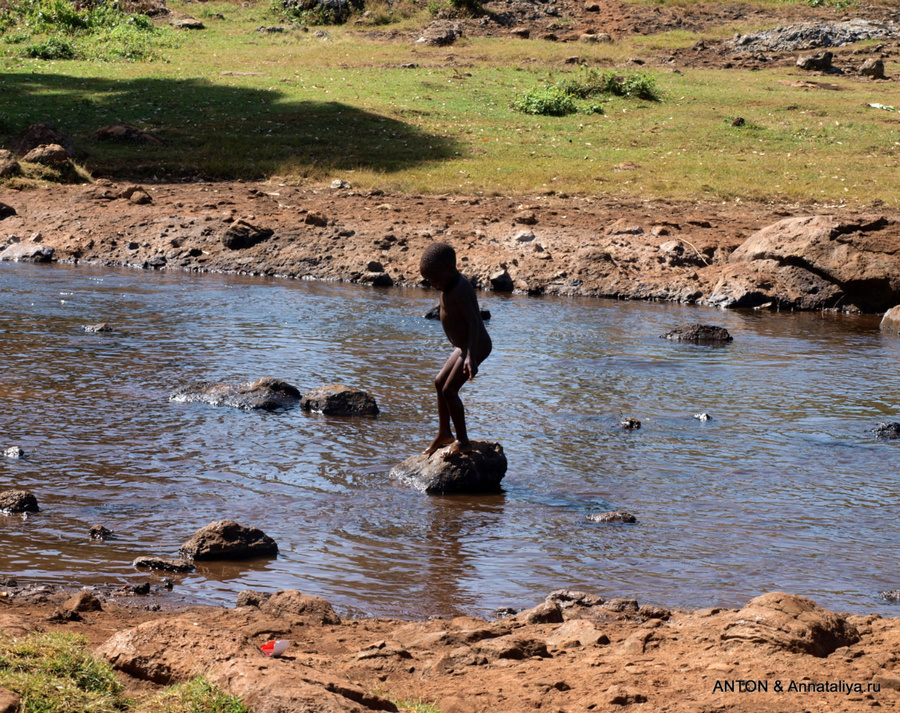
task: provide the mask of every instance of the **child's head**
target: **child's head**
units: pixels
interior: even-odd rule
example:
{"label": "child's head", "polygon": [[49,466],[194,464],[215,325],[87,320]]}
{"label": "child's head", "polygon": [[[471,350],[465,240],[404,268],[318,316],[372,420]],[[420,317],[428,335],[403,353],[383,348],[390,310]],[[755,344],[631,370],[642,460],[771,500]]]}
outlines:
{"label": "child's head", "polygon": [[423,253],[420,262],[420,272],[436,289],[443,289],[449,285],[457,273],[455,250],[448,244],[440,242],[430,244]]}

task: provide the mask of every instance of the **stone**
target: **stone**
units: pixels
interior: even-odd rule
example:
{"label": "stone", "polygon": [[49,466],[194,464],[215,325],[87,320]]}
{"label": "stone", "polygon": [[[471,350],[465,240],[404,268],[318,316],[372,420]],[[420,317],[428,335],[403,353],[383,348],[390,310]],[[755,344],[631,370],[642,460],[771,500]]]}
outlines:
{"label": "stone", "polygon": [[210,524],[198,530],[191,539],[181,546],[180,554],[188,559],[197,560],[227,560],[278,555],[278,547],[273,539],[257,528],[243,526],[232,520],[222,520]]}
{"label": "stone", "polygon": [[509,30],[509,34],[514,37],[521,39],[529,39],[531,32],[529,28],[524,26],[522,27],[516,27]]}
{"label": "stone", "polygon": [[216,406],[227,406],[247,410],[273,410],[290,408],[300,402],[301,394],[297,388],[281,380],[272,378],[262,378],[256,381],[235,385],[223,383],[203,382],[181,388],[170,396],[170,401],[184,403],[205,403]]}
{"label": "stone", "polygon": [[327,600],[317,597],[304,594],[296,590],[282,590],[274,593],[259,605],[260,610],[266,614],[291,621],[293,624],[340,625],[341,621],[331,605]]}
{"label": "stone", "polygon": [[712,417],[708,413],[702,412],[693,415],[693,418],[699,420],[697,421],[706,422],[712,420]]}
{"label": "stone", "polygon": [[114,328],[109,324],[105,322],[101,322],[96,324],[83,326],[83,331],[87,333],[100,333],[113,332]]}
{"label": "stone", "polygon": [[860,66],[859,73],[860,75],[869,77],[873,79],[886,79],[884,63],[881,59],[875,58],[869,58]]}
{"label": "stone", "polygon": [[243,220],[238,220],[233,223],[226,229],[223,232],[220,239],[225,248],[231,250],[239,250],[249,248],[268,239],[274,234],[274,230],[266,228],[259,228]]}
{"label": "stone", "polygon": [[625,706],[647,702],[647,696],[631,688],[619,685],[614,685],[606,690],[607,704],[612,705]]}
{"label": "stone", "polygon": [[21,167],[18,161],[12,158],[0,158],[0,178],[4,178],[21,174]]}
{"label": "stone", "polygon": [[184,560],[178,559],[169,559],[150,556],[138,556],[132,563],[133,568],[144,569],[159,570],[168,572],[183,573],[189,573],[196,569],[194,565]]}
{"label": "stone", "polygon": [[55,254],[54,248],[34,243],[17,242],[9,245],[0,252],[0,261],[43,263],[52,262]]}
{"label": "stone", "polygon": [[342,189],[350,189],[352,186],[348,181],[340,179],[336,179],[332,181],[330,188],[335,189],[335,190]]}
{"label": "stone", "polygon": [[642,617],[649,620],[668,620],[671,616],[671,611],[664,608],[651,605],[642,605],[638,610],[638,616]]}
{"label": "stone", "polygon": [[601,5],[595,0],[587,0],[584,6],[584,12],[599,12],[601,9]]}
{"label": "stone", "polygon": [[672,330],[661,336],[666,339],[679,342],[684,342],[707,345],[720,345],[733,341],[733,339],[726,329],[721,327],[699,324],[700,323],[683,326]]}
{"label": "stone", "polygon": [[615,598],[606,601],[600,605],[601,608],[621,614],[630,615],[636,614],[639,609],[639,605],[638,600],[622,598]]}
{"label": "stone", "polygon": [[133,190],[128,198],[130,202],[136,205],[147,205],[152,204],[153,201],[151,195],[143,189]]}
{"label": "stone", "polygon": [[880,330],[900,334],[900,305],[892,307],[886,311],[880,323]]}
{"label": "stone", "polygon": [[490,274],[488,278],[494,292],[509,293],[514,290],[514,282],[506,269],[501,269]]}
{"label": "stone", "polygon": [[784,219],[757,232],[736,249],[728,258],[730,265],[755,267],[757,273],[753,278],[767,292],[788,294],[789,298],[781,303],[806,309],[852,308],[866,312],[882,312],[900,303],[900,259],[893,247],[900,224],[895,220],[878,215],[846,216],[821,215]]}
{"label": "stone", "polygon": [[640,429],[642,424],[638,419],[631,417],[626,417],[620,424],[621,428],[628,430],[636,430]]}
{"label": "stone", "polygon": [[105,541],[113,537],[113,532],[104,526],[100,525],[95,525],[90,528],[89,535],[91,540]]}
{"label": "stone", "polygon": [[39,507],[36,497],[31,493],[27,491],[17,490],[8,490],[10,491],[0,492],[0,513],[7,514],[30,512],[39,512]]}
{"label": "stone", "polygon": [[383,272],[384,270],[383,264],[380,261],[372,260],[367,263],[366,268],[367,272]]}
{"label": "stone", "polygon": [[879,596],[883,599],[890,602],[896,603],[900,603],[900,589],[896,589],[879,593]]}
{"label": "stone", "polygon": [[610,640],[607,635],[599,631],[593,623],[585,619],[573,619],[558,627],[546,640],[547,646],[555,648],[571,648],[604,645],[610,644]]}
{"label": "stone", "polygon": [[545,642],[539,639],[519,635],[511,634],[481,641],[472,648],[476,651],[484,655],[490,660],[503,659],[522,660],[534,657],[546,658],[550,656]]}
{"label": "stone", "polygon": [[23,162],[39,164],[52,167],[57,166],[61,166],[69,162],[69,157],[64,147],[57,144],[40,145],[34,148],[21,158]]}
{"label": "stone", "polygon": [[324,385],[305,394],[300,401],[301,408],[329,416],[375,416],[379,413],[379,409],[374,398],[366,392],[340,384]]}
{"label": "stone", "polygon": [[875,437],[884,440],[894,440],[900,438],[900,423],[894,422],[881,422],[873,430]]}
{"label": "stone", "polygon": [[75,148],[73,142],[66,136],[47,123],[32,124],[10,141],[10,149],[15,156],[23,157],[33,149],[45,145],[55,144],[63,147],[70,158],[75,157]]}
{"label": "stone", "polygon": [[0,713],[18,713],[21,707],[21,700],[18,695],[7,689],[0,686]]}
{"label": "stone", "polygon": [[743,641],[757,645],[767,645],[776,649],[808,654],[824,658],[839,648],[857,643],[861,639],[858,631],[841,616],[823,608],[806,598],[780,592],[775,592],[762,595],[753,599],[739,611],[732,614],[721,636],[723,641]]}
{"label": "stone", "polygon": [[438,495],[457,494],[495,493],[500,491],[500,484],[507,470],[507,460],[500,444],[482,441],[471,441],[473,451],[443,460],[440,450],[431,455],[418,454],[410,457],[391,470],[391,475],[425,493]]}
{"label": "stone", "polygon": [[360,282],[370,284],[375,287],[393,287],[394,282],[390,275],[384,272],[367,272],[360,278]]}
{"label": "stone", "polygon": [[170,25],[176,29],[189,30],[200,30],[205,29],[203,22],[194,18],[187,17],[183,18],[175,19],[170,22]]}
{"label": "stone", "polygon": [[643,229],[640,225],[634,224],[625,219],[619,219],[606,228],[606,234],[610,236],[621,235],[639,235],[644,233]]}
{"label": "stone", "polygon": [[605,44],[613,42],[612,36],[607,33],[584,33],[579,36],[579,41],[583,43],[592,44]]}
{"label": "stone", "polygon": [[558,603],[562,610],[578,608],[587,609],[599,606],[604,603],[604,599],[598,596],[583,592],[578,591],[561,589],[550,593],[547,597],[545,601],[553,601]]}
{"label": "stone", "polygon": [[554,601],[545,601],[535,607],[522,611],[515,616],[515,620],[522,624],[528,625],[554,623],[562,623],[564,619],[562,611],[558,603]]}
{"label": "stone", "polygon": [[445,20],[436,20],[428,25],[423,31],[421,36],[416,40],[417,44],[433,46],[446,46],[454,44],[464,34],[464,28],[461,22]]}
{"label": "stone", "polygon": [[0,220],[13,216],[17,215],[16,209],[4,203],[0,202]]}
{"label": "stone", "polygon": [[800,56],[797,60],[796,66],[804,70],[811,71],[827,71],[832,69],[833,52],[828,51],[824,51],[813,54]]}
{"label": "stone", "polygon": [[64,610],[79,612],[85,612],[102,611],[103,607],[100,601],[95,594],[87,590],[82,590],[66,601],[63,605]]}
{"label": "stone", "polygon": [[632,524],[636,522],[636,517],[629,513],[622,511],[610,511],[606,512],[592,514],[587,516],[588,521],[605,524],[620,523]]}
{"label": "stone", "polygon": [[326,227],[328,224],[328,218],[323,213],[312,211],[306,214],[304,221],[305,224],[320,227]]}
{"label": "stone", "polygon": [[250,590],[244,590],[238,594],[236,601],[236,607],[253,607],[258,608],[272,596],[271,593],[267,593]]}
{"label": "stone", "polygon": [[99,141],[110,141],[114,142],[153,145],[162,145],[163,142],[148,132],[139,128],[126,123],[103,126],[92,133],[92,139]]}
{"label": "stone", "polygon": [[3,451],[3,455],[8,458],[15,460],[21,459],[25,457],[25,450],[18,446],[12,446],[7,448]]}
{"label": "stone", "polygon": [[513,238],[514,242],[519,243],[528,243],[532,242],[537,238],[534,232],[530,230],[522,230],[517,232]]}

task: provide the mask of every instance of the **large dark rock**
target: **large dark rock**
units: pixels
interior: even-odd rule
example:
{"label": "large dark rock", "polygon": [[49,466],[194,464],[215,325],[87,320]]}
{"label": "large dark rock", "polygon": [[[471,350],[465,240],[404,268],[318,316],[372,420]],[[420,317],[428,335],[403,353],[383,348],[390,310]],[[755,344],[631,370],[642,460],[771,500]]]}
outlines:
{"label": "large dark rock", "polygon": [[838,648],[851,645],[861,640],[858,631],[840,615],[822,608],[809,599],[780,592],[774,592],[757,597],[749,602],[744,608],[734,614],[721,635],[722,641],[737,640],[766,645],[777,649],[809,654],[818,657],[826,657]]}
{"label": "large dark rock", "polygon": [[69,138],[47,123],[38,123],[30,126],[12,139],[9,147],[13,153],[20,157],[24,156],[37,147],[46,145],[55,144],[62,146],[70,157],[75,157],[75,150],[73,142]]}
{"label": "large dark rock", "polygon": [[873,429],[874,437],[885,440],[891,440],[900,439],[900,423],[894,422],[881,422]]}
{"label": "large dark rock", "polygon": [[301,406],[304,410],[316,412],[331,416],[374,416],[378,414],[379,410],[375,399],[365,391],[358,390],[339,384],[333,384],[320,387],[303,395],[301,402]]}
{"label": "large dark rock", "polygon": [[0,493],[0,513],[8,514],[12,513],[35,512],[39,511],[38,503],[36,497],[30,492],[18,490],[12,490]]}
{"label": "large dark rock", "polygon": [[0,252],[0,261],[22,262],[45,263],[52,262],[55,254],[54,248],[36,243],[27,242],[20,242],[10,244]]}
{"label": "large dark rock", "polygon": [[800,56],[795,64],[800,68],[809,71],[828,71],[832,69],[833,52],[827,51],[823,51],[817,53]]}
{"label": "large dark rock", "polygon": [[262,378],[256,381],[236,385],[223,383],[203,382],[181,388],[170,396],[170,401],[186,403],[198,402],[219,406],[227,406],[247,410],[273,410],[292,407],[300,401],[301,395],[297,388],[281,380],[272,378]]}
{"label": "large dark rock", "polygon": [[422,454],[412,456],[391,470],[391,475],[409,483],[419,490],[431,494],[464,494],[495,493],[500,490],[500,484],[507,470],[507,460],[500,444],[482,441],[472,441],[473,451],[443,460],[440,450],[430,456]]}
{"label": "large dark rock", "polygon": [[212,523],[198,530],[191,539],[182,545],[180,552],[184,557],[195,560],[225,560],[276,555],[278,551],[277,545],[273,539],[257,528],[243,526],[233,520],[224,520]]}
{"label": "large dark rock", "polygon": [[251,247],[270,238],[274,233],[273,229],[259,228],[243,220],[238,220],[230,225],[223,233],[221,237],[221,242],[225,248],[233,250],[238,250]]}
{"label": "large dark rock", "polygon": [[686,342],[698,344],[725,344],[733,340],[733,339],[726,329],[721,327],[701,324],[691,324],[674,329],[662,336],[669,340],[681,342]]}
{"label": "large dark rock", "polygon": [[195,565],[180,559],[170,559],[151,556],[139,556],[133,561],[132,566],[136,568],[144,568],[148,569],[179,573],[188,573],[195,570]]}

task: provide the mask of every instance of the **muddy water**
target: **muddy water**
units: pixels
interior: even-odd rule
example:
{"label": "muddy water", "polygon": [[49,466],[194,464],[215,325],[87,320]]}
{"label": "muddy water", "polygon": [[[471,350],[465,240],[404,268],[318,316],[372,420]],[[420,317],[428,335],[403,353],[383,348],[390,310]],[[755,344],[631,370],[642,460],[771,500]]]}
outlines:
{"label": "muddy water", "polygon": [[[170,598],[231,604],[239,590],[293,588],[325,597],[343,611],[384,615],[485,614],[500,606],[529,607],[560,586],[676,607],[735,606],[764,591],[786,589],[838,610],[898,612],[876,594],[900,586],[895,557],[900,542],[900,443],[877,443],[867,430],[881,420],[900,420],[900,339],[879,334],[876,319],[814,314],[731,313],[670,305],[482,296],[496,350],[464,395],[472,437],[500,440],[511,462],[502,496],[431,499],[389,479],[389,467],[428,444],[436,423],[430,380],[449,352],[439,325],[420,317],[435,301],[434,294],[317,283],[6,264],[0,266],[0,446],[22,445],[25,460],[0,459],[0,487],[35,491],[43,511],[28,518],[0,515],[0,572],[26,582],[115,585],[159,580],[129,566],[137,554],[172,556],[196,528],[224,517],[259,526],[276,539],[282,552],[277,559],[206,567],[178,579]],[[376,420],[333,419],[301,412],[255,413],[167,401],[176,387],[197,380],[241,381],[276,375],[306,389],[340,381],[374,393],[384,413]],[[727,326],[736,340],[724,349],[673,344],[658,335],[688,320]],[[588,514],[622,508],[638,516],[636,526],[602,526],[587,521]],[[116,539],[95,543],[86,535],[94,523],[115,530]],[[102,321],[116,325],[114,334],[86,334],[81,326]],[[628,415],[643,421],[640,431],[623,431],[617,424]],[[703,410],[713,417],[706,423],[692,417]]]}

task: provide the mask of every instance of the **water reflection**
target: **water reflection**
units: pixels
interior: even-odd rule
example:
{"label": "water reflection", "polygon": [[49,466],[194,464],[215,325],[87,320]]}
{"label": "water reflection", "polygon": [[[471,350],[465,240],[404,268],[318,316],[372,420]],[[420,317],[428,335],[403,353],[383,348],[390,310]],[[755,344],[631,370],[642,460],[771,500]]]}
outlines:
{"label": "water reflection", "polygon": [[[680,606],[739,605],[762,591],[785,588],[840,610],[894,612],[874,599],[878,591],[895,587],[898,444],[875,442],[869,430],[877,421],[900,419],[896,368],[900,339],[879,333],[876,319],[822,314],[731,313],[668,305],[482,296],[496,350],[463,394],[472,437],[500,440],[511,462],[502,496],[487,499],[426,497],[388,478],[389,468],[429,443],[437,424],[431,380],[449,350],[439,325],[421,318],[435,297],[424,292],[228,277],[0,264],[0,446],[22,445],[26,460],[0,459],[0,485],[34,490],[43,511],[28,519],[0,516],[0,572],[31,580],[88,583],[145,581],[129,564],[138,554],[173,556],[197,528],[225,517],[261,527],[280,544],[277,559],[209,566],[179,579],[172,597],[231,603],[239,590],[293,587],[327,598],[345,611],[421,616],[531,605],[559,586]],[[198,380],[244,381],[264,376],[280,376],[303,390],[340,381],[373,392],[383,412],[376,420],[334,419],[295,410],[260,414],[167,401],[176,387]],[[659,336],[684,321],[706,321],[727,327],[736,341],[722,349],[674,344]],[[638,515],[636,526],[610,527],[587,522],[588,514],[622,508]],[[117,538],[98,544],[86,534],[94,523],[114,529]],[[112,322],[115,333],[86,334],[82,325]],[[623,431],[618,424],[627,415],[643,421],[640,431]],[[713,416],[707,423],[692,418],[702,410]]]}

